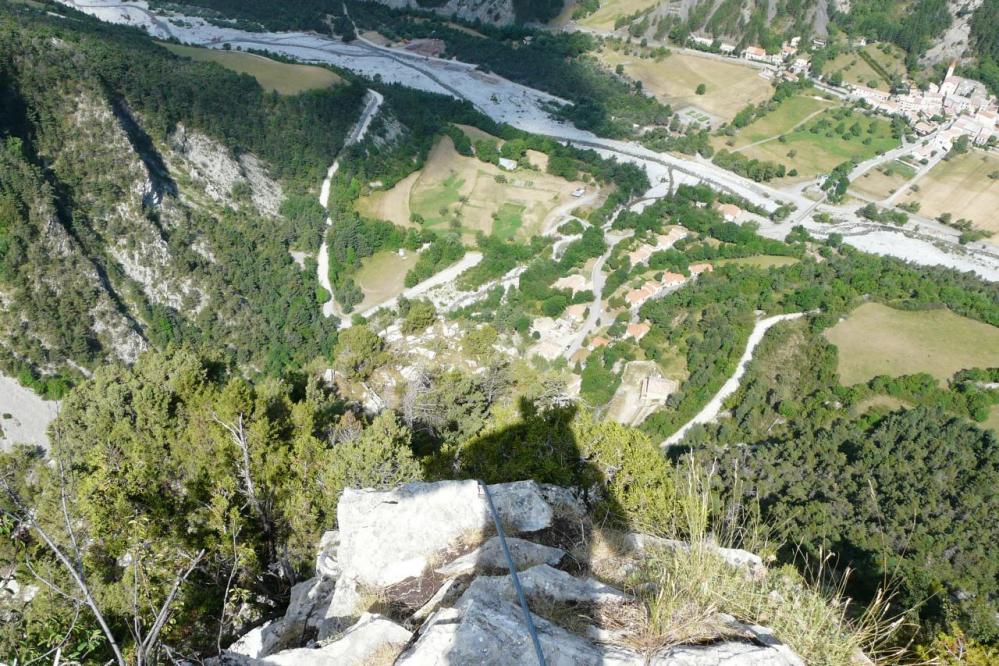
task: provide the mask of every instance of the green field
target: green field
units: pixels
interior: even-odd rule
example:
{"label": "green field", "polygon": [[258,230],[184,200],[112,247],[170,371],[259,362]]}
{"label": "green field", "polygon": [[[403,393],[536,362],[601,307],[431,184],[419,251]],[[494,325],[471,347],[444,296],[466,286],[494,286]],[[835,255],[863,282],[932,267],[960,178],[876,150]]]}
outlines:
{"label": "green field", "polygon": [[[896,47],[886,44],[869,44],[857,51],[850,51],[842,53],[834,59],[827,62],[823,69],[823,74],[827,75],[837,71],[841,73],[845,83],[857,84],[871,87],[886,91],[890,89],[889,80],[865,59],[861,54],[865,55],[876,63],[889,74],[903,75],[905,72],[904,53]],[[889,51],[886,54],[882,49]],[[870,86],[873,81],[876,85]]]}
{"label": "green field", "polygon": [[790,131],[795,126],[816,113],[832,107],[833,103],[826,100],[810,96],[796,96],[785,100],[778,105],[776,109],[759,118],[737,132],[735,139],[734,147],[738,148],[756,142],[775,138]]}
{"label": "green field", "polygon": [[798,263],[799,260],[793,257],[774,255],[757,255],[753,256],[730,259],[722,259],[715,262],[718,265],[739,265],[752,266],[762,268],[768,268],[778,266],[784,266]]}
{"label": "green field", "polygon": [[857,308],[845,319],[825,333],[826,338],[838,348],[838,371],[843,385],[865,382],[878,375],[899,376],[926,372],[941,380],[949,379],[958,370],[974,367],[993,367],[999,365],[999,328],[963,317],[944,309],[917,311],[897,310],[877,303],[867,303]]}
{"label": "green field", "polygon": [[523,217],[526,207],[522,205],[511,203],[503,203],[496,215],[492,230],[493,234],[504,240],[512,238],[523,225]]}
{"label": "green field", "polygon": [[[746,157],[777,162],[797,170],[799,178],[810,178],[822,173],[827,173],[844,161],[853,160],[862,161],[897,147],[900,141],[891,135],[891,124],[883,119],[853,112],[848,116],[843,116],[849,109],[827,109],[802,123],[796,129],[779,132],[778,136],[783,136],[783,140],[773,140],[745,147],[740,150]],[[751,130],[756,122],[744,129]],[[751,136],[756,136],[760,132],[750,132]],[[789,121],[785,119],[783,124],[786,128]]]}
{"label": "green field", "polygon": [[216,63],[228,69],[253,76],[264,89],[286,95],[293,95],[308,90],[325,88],[341,83],[342,79],[330,70],[317,66],[283,63],[250,53],[184,46],[170,43],[157,42],[175,54],[199,61]]}
{"label": "green field", "polygon": [[400,257],[397,252],[383,251],[363,259],[361,267],[354,276],[355,281],[364,293],[364,299],[356,310],[361,311],[395,297],[405,289],[404,282],[406,273],[417,263],[418,253],[406,251],[406,257]]}
{"label": "green field", "polygon": [[461,196],[460,191],[465,182],[465,180],[452,173],[442,181],[432,186],[413,193],[411,204],[411,210],[424,218],[426,225],[431,227],[443,224],[447,221],[446,214],[451,211],[444,210],[459,202]]}

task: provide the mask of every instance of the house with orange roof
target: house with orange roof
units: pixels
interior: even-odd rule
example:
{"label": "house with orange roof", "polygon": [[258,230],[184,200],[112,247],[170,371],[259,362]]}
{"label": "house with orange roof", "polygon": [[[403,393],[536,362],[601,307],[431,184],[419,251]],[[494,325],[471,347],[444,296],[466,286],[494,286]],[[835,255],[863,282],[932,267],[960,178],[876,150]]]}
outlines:
{"label": "house with orange roof", "polygon": [[661,285],[653,281],[647,281],[642,287],[630,290],[625,296],[625,300],[632,308],[640,306],[650,299],[657,295],[661,290]]}
{"label": "house with orange roof", "polygon": [[629,324],[626,331],[625,337],[633,338],[636,342],[640,341],[651,329],[651,325],[647,320],[642,322]]}
{"label": "house with orange roof", "polygon": [[702,262],[691,264],[687,267],[693,276],[697,276],[704,272],[713,272],[713,267],[710,263]]}
{"label": "house with orange roof", "polygon": [[610,341],[606,338],[602,336],[598,336],[593,339],[589,345],[590,349],[594,350],[598,348],[604,347],[610,344]]}
{"label": "house with orange roof", "polygon": [[671,291],[681,286],[687,279],[684,275],[668,271],[663,273],[660,283],[665,289]]}
{"label": "house with orange roof", "polygon": [[739,206],[728,203],[720,203],[713,206],[722,215],[724,220],[728,222],[735,222],[743,212]]}
{"label": "house with orange roof", "polygon": [[648,245],[643,245],[628,253],[629,260],[632,266],[636,266],[647,262],[653,253],[653,248]]}

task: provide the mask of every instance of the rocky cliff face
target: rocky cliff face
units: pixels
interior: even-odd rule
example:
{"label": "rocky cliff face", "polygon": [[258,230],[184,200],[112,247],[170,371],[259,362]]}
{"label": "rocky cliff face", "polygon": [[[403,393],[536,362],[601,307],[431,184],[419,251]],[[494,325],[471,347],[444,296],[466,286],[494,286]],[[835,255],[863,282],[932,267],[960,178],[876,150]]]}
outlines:
{"label": "rocky cliff face", "polygon": [[[525,21],[525,17],[518,14],[515,0],[373,0],[387,6],[398,9],[413,9],[430,10],[444,16],[455,16],[462,20],[471,22],[480,21],[485,24],[506,25]],[[527,21],[534,18],[528,16]]]}
{"label": "rocky cliff face", "polygon": [[[339,531],[326,533],[319,547],[314,578],[296,585],[285,615],[255,629],[236,641],[216,664],[345,666],[365,664],[431,665],[444,664],[526,665],[537,661],[481,485],[473,481],[408,484],[392,491],[346,490],[338,505]],[[652,550],[684,549],[686,544],[638,534],[618,534],[613,549],[594,548],[595,527],[573,491],[526,482],[489,485],[548,664],[569,666],[582,664],[655,665],[800,666],[804,662],[762,627],[744,624],[727,615],[714,618],[724,628],[712,642],[694,645],[658,645],[642,640],[643,607],[635,597],[600,580],[596,571],[635,569]],[[743,551],[719,550],[719,556],[751,577],[764,573],[760,559]]]}
{"label": "rocky cliff face", "polygon": [[[101,82],[93,54],[64,39],[26,41],[10,58],[0,58],[0,270],[0,370],[10,375],[28,371],[34,376],[63,375],[78,380],[100,364],[113,361],[133,362],[146,348],[162,346],[181,335],[212,339],[250,352],[243,355],[260,366],[269,344],[248,340],[250,331],[260,328],[261,310],[284,310],[274,304],[274,293],[291,293],[290,285],[310,297],[313,287],[287,254],[287,246],[298,238],[291,222],[279,214],[285,192],[262,160],[181,123],[168,125],[135,109]],[[276,282],[269,293],[262,285]]]}

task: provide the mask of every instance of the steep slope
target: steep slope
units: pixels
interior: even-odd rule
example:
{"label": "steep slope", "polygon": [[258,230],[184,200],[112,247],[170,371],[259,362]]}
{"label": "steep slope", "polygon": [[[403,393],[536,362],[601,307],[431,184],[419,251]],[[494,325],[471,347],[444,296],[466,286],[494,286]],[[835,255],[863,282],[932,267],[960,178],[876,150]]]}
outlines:
{"label": "steep slope", "polygon": [[146,347],[188,341],[222,346],[253,369],[275,369],[313,357],[327,348],[336,323],[323,320],[315,303],[314,277],[294,263],[288,249],[316,250],[323,217],[301,203],[341,145],[359,111],[364,89],[353,84],[284,98],[265,93],[255,81],[213,65],[177,58],[134,31],[105,27],[89,19],[58,21],[24,9],[0,28],[0,211],[0,370],[43,388],[47,377],[52,393],[60,392],[54,376],[78,377],[111,358],[130,362]]}

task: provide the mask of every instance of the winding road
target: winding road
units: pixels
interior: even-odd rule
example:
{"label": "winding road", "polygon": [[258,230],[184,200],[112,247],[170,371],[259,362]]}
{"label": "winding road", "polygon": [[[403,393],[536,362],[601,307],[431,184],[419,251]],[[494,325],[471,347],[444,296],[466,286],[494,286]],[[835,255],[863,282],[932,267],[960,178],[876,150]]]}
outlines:
{"label": "winding road", "polygon": [[675,445],[682,441],[689,430],[696,425],[709,423],[713,421],[721,411],[726,399],[737,391],[743,376],[756,348],[762,340],[768,330],[778,323],[803,317],[805,313],[793,313],[774,316],[758,321],[748,339],[746,348],[733,375],[727,380],[713,398],[703,407],[701,411],[660,445],[664,447]]}
{"label": "winding road", "polygon": [[[323,240],[317,255],[317,278],[321,286],[329,293],[330,297],[322,306],[322,313],[325,319],[340,314],[336,305],[335,297],[329,274],[329,252],[327,238],[327,234],[323,233]],[[344,144],[344,149],[362,140],[370,127],[372,121],[384,101],[384,97],[376,91],[368,90],[365,108],[349,134]],[[324,209],[328,209],[329,201],[333,179],[339,169],[339,158],[329,168],[320,189],[319,202]],[[326,217],[326,227],[332,226],[332,218]]]}

